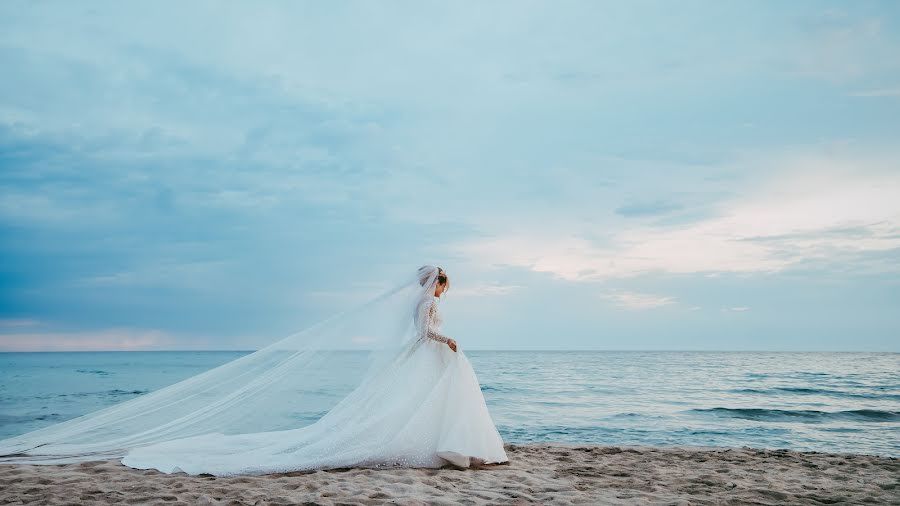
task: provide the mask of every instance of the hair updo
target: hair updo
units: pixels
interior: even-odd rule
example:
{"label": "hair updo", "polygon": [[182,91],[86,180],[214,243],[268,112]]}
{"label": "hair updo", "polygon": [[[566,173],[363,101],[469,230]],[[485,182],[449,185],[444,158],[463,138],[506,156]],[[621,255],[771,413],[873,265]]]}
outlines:
{"label": "hair updo", "polygon": [[437,279],[439,284],[444,285],[446,285],[445,291],[449,289],[449,280],[448,276],[445,271],[442,270],[442,268],[438,267],[438,274]]}
{"label": "hair updo", "polygon": [[[449,278],[446,272],[440,267],[436,267],[438,272],[436,279],[437,279],[438,284],[446,285],[445,291],[449,289]],[[424,266],[419,269],[420,277],[419,276],[421,286],[424,286],[429,277],[430,266]]]}

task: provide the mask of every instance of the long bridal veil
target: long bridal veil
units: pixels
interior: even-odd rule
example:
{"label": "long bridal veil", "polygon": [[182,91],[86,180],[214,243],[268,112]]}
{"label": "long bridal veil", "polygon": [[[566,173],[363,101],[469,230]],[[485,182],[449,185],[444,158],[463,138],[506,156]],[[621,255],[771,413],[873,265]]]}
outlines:
{"label": "long bridal veil", "polygon": [[56,464],[124,457],[131,449],[181,438],[211,433],[242,434],[293,429],[311,425],[356,387],[390,366],[416,336],[415,307],[424,297],[432,297],[438,272],[437,266],[426,266],[411,272],[406,279],[365,303],[351,307],[319,323],[225,364],[172,385],[70,420],[0,441],[0,464]]}

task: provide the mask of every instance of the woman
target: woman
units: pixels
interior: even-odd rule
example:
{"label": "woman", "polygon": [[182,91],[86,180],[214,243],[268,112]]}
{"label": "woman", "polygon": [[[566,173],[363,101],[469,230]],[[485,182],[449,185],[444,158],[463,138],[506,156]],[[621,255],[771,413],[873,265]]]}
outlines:
{"label": "woman", "polygon": [[[193,474],[207,473],[220,476],[348,467],[439,467],[449,464],[464,467],[508,461],[501,438],[490,417],[474,371],[455,341],[440,333],[441,318],[437,302],[450,286],[448,275],[440,267],[424,266],[406,281],[370,301],[248,355],[165,388],[59,424],[0,442],[0,463],[53,464],[120,457],[127,467]],[[333,393],[348,386],[349,394],[340,399]]]}
{"label": "woman", "polygon": [[449,277],[440,267],[425,266],[419,270],[419,282],[424,289],[412,315],[417,334],[388,364],[312,425],[293,430],[233,435],[211,434],[136,448],[123,458],[122,464],[139,469],[154,468],[164,472],[208,473],[218,475],[244,474],[347,467],[440,467],[448,463],[463,467],[478,464],[507,462],[502,440],[491,419],[473,369],[455,341],[440,333],[441,318],[436,302],[449,286]]}
{"label": "woman", "polygon": [[439,467],[449,464],[464,467],[508,461],[502,439],[492,421],[470,362],[454,340],[440,333],[441,317],[437,303],[450,285],[448,274],[438,267],[424,266],[393,288],[368,301],[242,357],[169,386],[82,416],[0,441],[0,464],[59,464],[116,458],[133,468],[223,476],[348,467]]}

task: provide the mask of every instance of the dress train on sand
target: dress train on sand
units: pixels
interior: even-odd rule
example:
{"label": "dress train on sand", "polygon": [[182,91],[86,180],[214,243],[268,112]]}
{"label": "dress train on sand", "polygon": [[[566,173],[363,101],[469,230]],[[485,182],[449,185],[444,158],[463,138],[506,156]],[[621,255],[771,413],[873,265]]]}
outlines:
{"label": "dress train on sand", "polygon": [[475,373],[467,357],[461,350],[455,352],[446,345],[447,337],[439,333],[440,319],[435,298],[430,295],[416,304],[417,339],[402,348],[389,364],[353,391],[313,424],[296,429],[231,435],[213,433],[172,440],[132,449],[122,460],[123,464],[135,468],[194,474],[208,473],[219,476],[351,467],[440,467],[449,463],[464,468],[476,463],[502,463],[508,460],[501,437],[490,416]]}

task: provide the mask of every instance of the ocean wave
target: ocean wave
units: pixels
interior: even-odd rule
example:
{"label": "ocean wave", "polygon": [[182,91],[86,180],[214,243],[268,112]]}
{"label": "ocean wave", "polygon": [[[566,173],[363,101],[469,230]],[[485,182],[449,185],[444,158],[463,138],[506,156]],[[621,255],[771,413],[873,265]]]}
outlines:
{"label": "ocean wave", "polygon": [[92,374],[100,376],[107,376],[111,374],[110,372],[101,370],[87,369],[77,369],[76,372],[81,373],[88,374]]}
{"label": "ocean wave", "polygon": [[44,421],[61,422],[77,416],[57,413],[46,413],[44,414],[12,415],[0,414],[0,426],[11,425],[16,425],[38,421]]}
{"label": "ocean wave", "polygon": [[772,387],[766,389],[750,388],[732,389],[731,392],[736,393],[754,393],[770,395],[783,393],[805,395],[823,395],[837,397],[858,398],[888,400],[900,400],[900,394],[895,394],[859,393],[836,390],[804,387]]}
{"label": "ocean wave", "polygon": [[501,385],[481,384],[481,391],[484,392],[511,393],[522,393],[526,391],[522,388],[511,385]]}
{"label": "ocean wave", "polygon": [[116,389],[112,389],[112,390],[86,392],[79,392],[68,394],[60,394],[59,397],[86,397],[103,396],[114,397],[145,394],[151,390],[143,389],[128,390]]}
{"label": "ocean wave", "polygon": [[762,421],[785,421],[818,422],[836,420],[849,420],[875,422],[900,422],[900,412],[869,409],[850,410],[829,412],[814,410],[790,410],[755,408],[734,408],[716,407],[714,408],[701,408],[689,410],[689,412]]}

